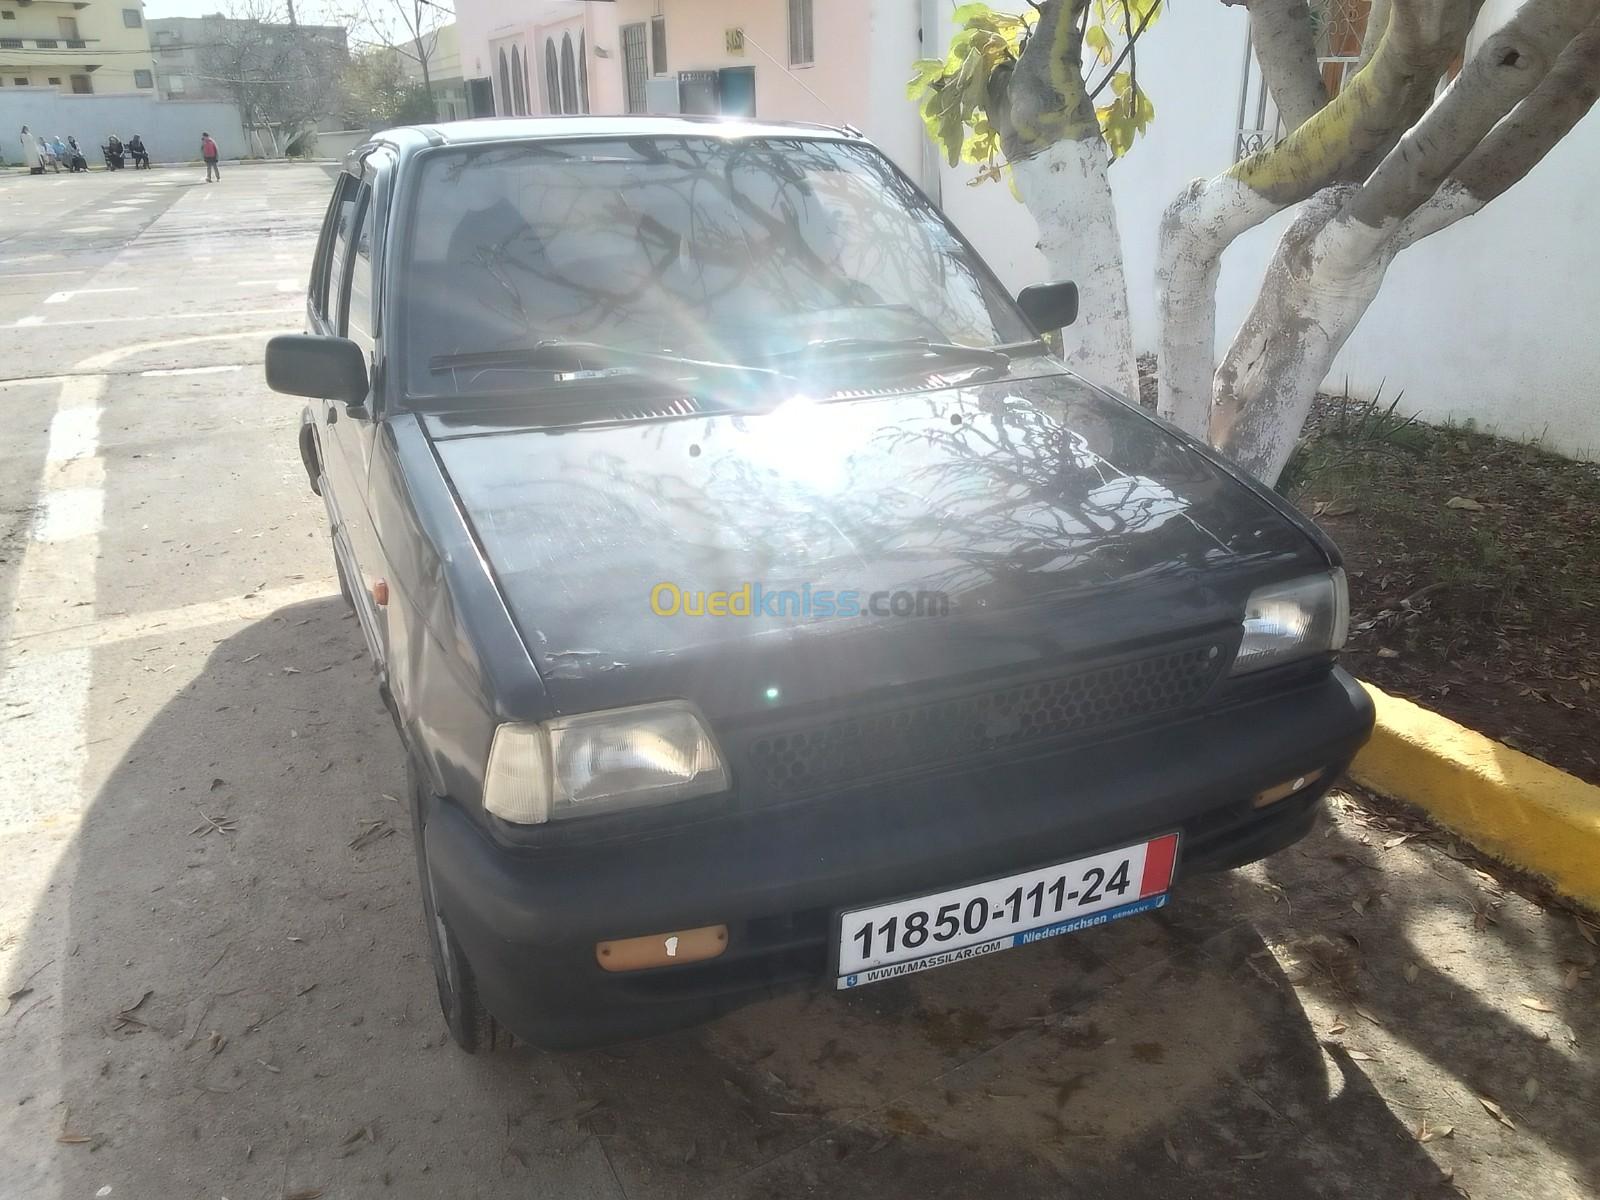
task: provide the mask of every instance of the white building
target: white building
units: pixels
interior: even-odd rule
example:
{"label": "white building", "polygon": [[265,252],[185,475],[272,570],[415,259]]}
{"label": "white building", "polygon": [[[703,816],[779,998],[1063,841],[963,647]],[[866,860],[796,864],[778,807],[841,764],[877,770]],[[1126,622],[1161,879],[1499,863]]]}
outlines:
{"label": "white building", "polygon": [[[969,188],[970,168],[951,169],[932,155],[904,86],[913,58],[942,54],[951,34],[949,0],[749,0],[734,8],[718,0],[459,0],[462,69],[474,113],[673,111],[723,112],[855,124],[935,196],[1013,289],[1042,279],[1044,269],[1031,219],[1002,183]],[[1600,307],[1600,117],[1592,113],[1529,177],[1477,215],[1417,245],[1398,258],[1377,301],[1336,363],[1328,386],[1360,394],[1405,392],[1403,407],[1432,420],[1468,421],[1579,457],[1600,459],[1600,407],[1592,399],[1600,368],[1600,340],[1591,331]],[[1273,136],[1276,118],[1248,55],[1248,15],[1243,6],[1172,4],[1139,45],[1139,78],[1157,106],[1152,130],[1111,172],[1129,278],[1136,342],[1145,351],[1157,344],[1154,266],[1159,214],[1187,182],[1225,170],[1251,140]],[[1273,247],[1292,215],[1287,213],[1240,239],[1225,255],[1219,295],[1219,356],[1253,299]],[[1327,0],[1337,7],[1322,20],[1327,78],[1336,86],[1350,67],[1365,19],[1365,0]],[[1486,0],[1473,45],[1506,21],[1519,0]]]}

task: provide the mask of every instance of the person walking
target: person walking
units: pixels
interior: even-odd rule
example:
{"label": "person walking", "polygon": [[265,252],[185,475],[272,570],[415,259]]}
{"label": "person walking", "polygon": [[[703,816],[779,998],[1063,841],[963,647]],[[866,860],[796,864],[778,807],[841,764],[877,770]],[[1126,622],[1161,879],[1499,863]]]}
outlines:
{"label": "person walking", "polygon": [[202,132],[200,146],[203,159],[206,165],[206,182],[220,181],[220,169],[218,165],[219,153],[217,145],[208,132]]}
{"label": "person walking", "polygon": [[23,160],[30,174],[37,175],[44,173],[44,155],[37,138],[30,131],[29,126],[23,125],[20,132],[23,154]]}

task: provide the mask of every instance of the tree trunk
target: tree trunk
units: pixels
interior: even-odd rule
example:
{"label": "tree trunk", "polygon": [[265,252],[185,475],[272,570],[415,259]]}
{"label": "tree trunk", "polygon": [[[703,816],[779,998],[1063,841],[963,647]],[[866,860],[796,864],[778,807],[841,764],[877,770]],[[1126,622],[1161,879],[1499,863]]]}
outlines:
{"label": "tree trunk", "polygon": [[1299,128],[1329,101],[1317,57],[1310,10],[1305,0],[1253,0],[1248,5],[1251,23],[1251,39],[1266,87],[1288,130]]}
{"label": "tree trunk", "polygon": [[1039,246],[1053,278],[1073,279],[1079,285],[1084,317],[1077,330],[1081,341],[1070,362],[1086,378],[1137,403],[1139,392],[1121,244],[1108,177],[1109,156],[1102,139],[1098,118],[1083,80],[1081,34],[1077,18],[1088,0],[1045,0],[1028,44],[991,107],[1018,193],[1039,227]]}
{"label": "tree trunk", "polygon": [[1121,243],[1109,181],[1107,152],[1097,130],[1092,138],[1059,141],[1033,156],[1013,163],[1014,178],[1018,193],[1039,227],[1039,245],[1053,279],[1073,279],[1078,285],[1083,317],[1076,329],[1079,343],[1068,359],[1074,369],[1095,384],[1138,402],[1139,394]]}
{"label": "tree trunk", "polygon": [[[1156,276],[1162,321],[1159,414],[1197,436],[1206,436],[1215,397],[1216,288],[1222,252],[1240,235],[1284,209],[1333,184],[1362,178],[1430,106],[1439,74],[1464,42],[1476,0],[1394,0],[1391,18],[1374,59],[1335,98],[1277,144],[1258,152],[1212,180],[1193,183],[1169,207],[1161,224]],[[1258,45],[1258,53],[1288,52],[1283,38]],[[1308,15],[1299,36],[1308,45],[1312,35]],[[1285,78],[1290,73],[1280,68],[1267,76]]]}
{"label": "tree trunk", "polygon": [[1311,201],[1280,243],[1258,300],[1218,371],[1210,440],[1263,481],[1274,483],[1288,460],[1319,386],[1374,298],[1395,255],[1419,238],[1476,211],[1459,175],[1493,180],[1496,195],[1527,172],[1559,138],[1528,137],[1530,123],[1547,132],[1549,119],[1574,124],[1588,109],[1581,100],[1600,91],[1600,25],[1596,25],[1597,0],[1530,0],[1506,26],[1485,43],[1443,97],[1382,162],[1365,183],[1329,189]]}

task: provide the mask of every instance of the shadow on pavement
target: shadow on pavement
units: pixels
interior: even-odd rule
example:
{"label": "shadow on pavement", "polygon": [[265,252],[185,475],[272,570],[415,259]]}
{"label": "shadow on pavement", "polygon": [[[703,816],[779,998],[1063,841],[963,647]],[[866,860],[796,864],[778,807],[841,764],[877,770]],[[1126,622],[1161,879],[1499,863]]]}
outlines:
{"label": "shadow on pavement", "polygon": [[[1169,1195],[1414,1197],[1451,1194],[1437,1168],[1347,1053],[1330,1056],[1257,927],[1283,918],[1257,885],[1234,876],[1188,885],[1168,912],[849,994],[792,994],[746,1009],[707,1028],[608,1050],[556,1056],[525,1050],[474,1060],[443,1042],[421,926],[398,742],[376,697],[355,625],[336,597],[285,609],[226,638],[117,758],[13,959],[17,975],[60,955],[60,991],[18,1026],[16,1012],[0,1021],[0,1039],[57,1040],[44,1069],[58,1073],[59,1104],[41,1081],[31,1127],[43,1141],[65,1131],[85,1140],[50,1145],[27,1195],[194,1195],[275,1196],[321,1187],[327,1196],[924,1196]],[[118,677],[161,648],[153,641],[97,651],[95,718],[114,719]],[[1411,1030],[1398,1012],[1394,1024],[1465,1078],[1480,1070],[1479,1045]],[[1457,1012],[1492,1025],[1457,987]]]}

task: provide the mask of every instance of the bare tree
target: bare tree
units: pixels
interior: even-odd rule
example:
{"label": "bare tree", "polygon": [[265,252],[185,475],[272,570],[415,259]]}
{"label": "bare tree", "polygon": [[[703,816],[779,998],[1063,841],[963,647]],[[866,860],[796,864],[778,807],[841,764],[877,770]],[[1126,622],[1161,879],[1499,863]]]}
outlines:
{"label": "bare tree", "polygon": [[392,52],[417,68],[431,107],[435,100],[432,81],[432,65],[436,59],[440,29],[454,20],[454,9],[449,0],[354,0],[353,6],[341,11],[341,19],[353,30],[353,39],[360,49]]}
{"label": "bare tree", "polygon": [[346,56],[343,46],[282,17],[290,15],[272,0],[237,0],[224,15],[206,18],[199,58],[202,75],[225,90],[238,105],[245,128],[255,133],[265,130],[275,154],[301,133],[337,111],[341,101],[339,86]]}

